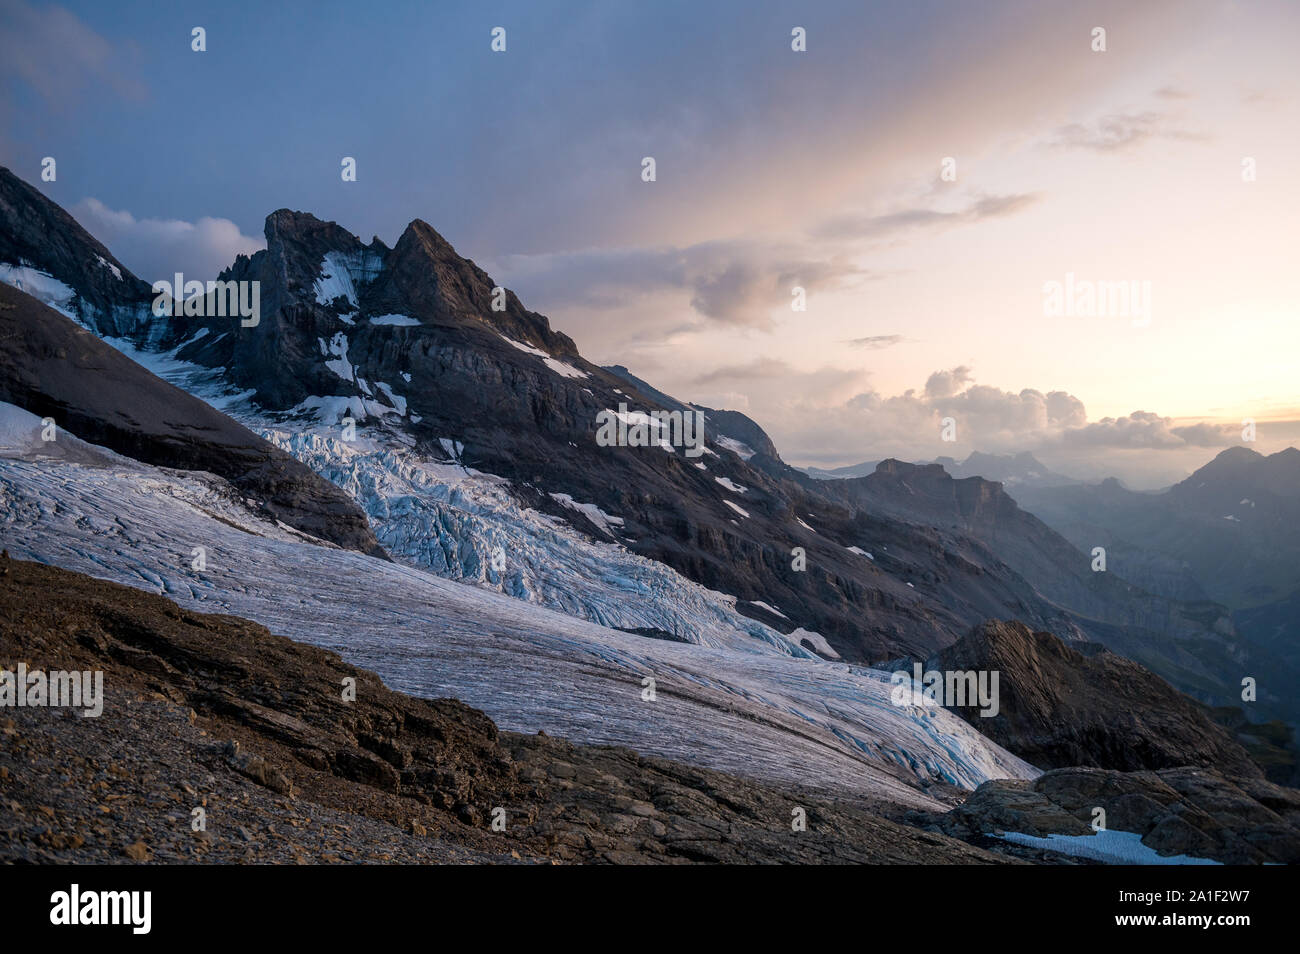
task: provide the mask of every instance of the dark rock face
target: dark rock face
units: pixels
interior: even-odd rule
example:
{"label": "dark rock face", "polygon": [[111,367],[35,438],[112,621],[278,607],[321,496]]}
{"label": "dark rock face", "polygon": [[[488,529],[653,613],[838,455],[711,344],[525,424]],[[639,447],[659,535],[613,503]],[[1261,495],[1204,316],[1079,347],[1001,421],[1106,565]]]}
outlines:
{"label": "dark rock face", "polygon": [[0,399],[46,418],[84,440],[107,447],[123,455],[158,466],[210,472],[227,480],[244,496],[255,500],[267,515],[301,531],[346,548],[382,554],[363,513],[348,496],[305,466],[201,401],[159,379],[76,324],[22,292],[0,284]]}
{"label": "dark rock face", "polygon": [[[132,860],[229,862],[360,861],[543,861],[621,863],[1000,863],[1007,858],[881,817],[898,810],[806,791],[776,788],[611,747],[585,747],[546,736],[502,733],[486,715],[453,699],[424,700],[393,692],[374,674],[349,665],[332,653],[294,642],[238,617],[192,613],[157,595],[0,555],[0,668],[102,670],[105,707],[98,718],[61,718],[42,706],[0,710],[0,765],[7,780],[0,806],[0,861],[83,863],[119,860],[125,847]],[[198,803],[210,806],[210,828],[200,836],[190,830],[189,810]],[[792,830],[793,807],[805,810],[807,830]],[[355,679],[355,699],[344,699],[344,679]],[[497,810],[504,810],[504,832],[491,828]]]}
{"label": "dark rock face", "polygon": [[1087,766],[1128,771],[1189,766],[1208,766],[1231,778],[1260,778],[1262,773],[1242,747],[1210,719],[1202,707],[1135,662],[1103,650],[1086,655],[1047,632],[1033,632],[1022,623],[988,621],[926,662],[927,670],[999,671],[999,710],[996,716],[980,717],[978,705],[952,708],[968,722],[1009,750],[1041,768]]}
{"label": "dark rock face", "polygon": [[[1280,720],[1273,720],[1266,722],[1251,722],[1241,707],[1216,707],[1209,710],[1209,717],[1242,746],[1271,782],[1292,787],[1300,787],[1300,751],[1297,747],[1294,727]],[[1287,685],[1299,684],[1294,680]]]}
{"label": "dark rock face", "polygon": [[[1023,452],[1012,455],[996,455],[974,451],[963,462],[947,456],[936,457],[933,461],[918,461],[917,464],[938,464],[951,476],[958,479],[977,477],[1017,490],[1021,487],[1052,487],[1079,484],[1078,480],[1052,471],[1029,452]],[[871,461],[830,469],[807,467],[806,473],[819,479],[829,480],[870,476],[879,467],[880,461]]]}
{"label": "dark rock face", "polygon": [[142,332],[152,298],[149,285],[130,273],[114,256],[61,208],[5,168],[0,168],[0,263],[25,264],[46,273],[74,290],[77,297],[72,306],[90,328],[102,335],[122,337]]}
{"label": "dark rock face", "polygon": [[[1300,626],[1296,593],[1300,592],[1300,451],[1291,448],[1266,456],[1242,446],[1225,450],[1185,480],[1160,493],[1133,493],[1113,478],[1096,485],[1026,491],[1021,501],[1073,542],[1089,540],[1106,547],[1111,566],[1124,578],[1143,581],[1152,591],[1174,596],[1200,592],[1217,601],[1186,604],[1214,610],[1214,627],[1232,635],[1231,663],[1219,650],[1223,671],[1236,675],[1232,696],[1196,694],[1219,705],[1240,705],[1240,678],[1247,675],[1257,679],[1257,701],[1247,705],[1254,719],[1282,718],[1294,724],[1300,721],[1300,645],[1294,637]],[[1227,613],[1219,604],[1232,608],[1229,625],[1220,624],[1217,617]],[[1181,685],[1170,672],[1161,672]]]}
{"label": "dark rock face", "polygon": [[[1064,768],[1048,772],[1032,783],[997,780],[983,783],[963,805],[942,816],[915,812],[908,818],[915,823],[932,825],[947,834],[1004,851],[993,836],[1012,831],[1041,837],[1053,834],[1089,836],[1096,808],[1104,809],[1106,829],[1140,834],[1142,842],[1163,856],[1180,855],[1212,859],[1228,864],[1300,863],[1300,792],[1258,778],[1228,779],[1210,769],[1180,767],[1128,773],[1090,768]],[[1052,852],[1033,850],[1034,860],[1052,860]]]}
{"label": "dark rock face", "polygon": [[1257,695],[1260,705],[1267,713],[1279,715],[1294,725],[1300,723],[1300,693],[1295,690],[1300,684],[1300,588],[1288,597],[1279,601],[1235,612],[1232,617],[1248,659],[1250,672],[1257,678]]}
{"label": "dark rock face", "polygon": [[[871,476],[825,483],[826,492],[860,504],[941,527],[950,525],[984,542],[1046,597],[1078,617],[1084,630],[1124,628],[1145,628],[1155,635],[1177,638],[1197,636],[1206,632],[1202,606],[1189,606],[1146,593],[1112,572],[1093,572],[1090,551],[1080,551],[1018,504],[999,483],[976,477],[954,479],[938,464],[918,465],[887,459]],[[1230,626],[1226,610],[1217,608],[1225,626]]]}
{"label": "dark rock face", "polygon": [[[179,343],[203,326],[213,333],[183,350],[181,357],[214,367],[228,367],[231,382],[256,391],[259,403],[271,410],[287,410],[312,395],[362,395],[362,388],[325,368],[318,344],[344,332],[357,378],[386,382],[401,390],[400,375],[418,370],[434,375],[447,371],[474,374],[487,369],[471,363],[478,348],[504,353],[514,350],[501,335],[569,360],[578,354],[572,340],[551,330],[545,317],[525,310],[513,293],[503,294],[504,311],[493,311],[493,282],[480,268],[456,255],[449,243],[423,221],[412,222],[391,251],[376,238],[368,247],[334,223],[322,222],[310,214],[281,209],[266,218],[267,250],[240,259],[217,280],[259,281],[263,319],[258,327],[217,340],[230,327],[217,318],[183,325],[172,338]],[[317,290],[317,281],[344,278],[353,286],[357,301]],[[373,325],[368,318],[394,314],[419,320],[416,326]],[[455,346],[431,354],[428,342],[446,335]]]}
{"label": "dark rock face", "polygon": [[716,435],[729,438],[747,446],[755,453],[779,462],[780,456],[774,443],[757,422],[737,411],[713,409],[700,405],[691,405],[681,402],[658,390],[632,373],[625,366],[616,365],[603,368],[633,385],[641,394],[654,400],[661,408],[681,410],[697,409],[705,414],[712,429]]}

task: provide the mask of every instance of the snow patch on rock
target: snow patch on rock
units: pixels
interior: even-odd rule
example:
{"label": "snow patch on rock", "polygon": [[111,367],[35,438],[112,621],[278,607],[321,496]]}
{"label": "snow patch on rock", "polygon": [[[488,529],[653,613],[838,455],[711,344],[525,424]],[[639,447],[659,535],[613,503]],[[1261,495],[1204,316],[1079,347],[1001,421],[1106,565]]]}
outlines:
{"label": "snow patch on rock", "polygon": [[998,836],[1004,840],[1027,846],[1046,849],[1068,855],[1112,864],[1135,865],[1217,865],[1222,863],[1213,860],[1185,855],[1163,856],[1142,842],[1140,834],[1104,828],[1090,835],[1074,835],[1052,834],[1043,837],[1014,832],[1006,832]]}
{"label": "snow patch on rock", "polygon": [[821,634],[801,628],[797,628],[786,636],[796,643],[808,642],[819,653],[832,659],[840,659],[839,655]]}
{"label": "snow patch on rock", "polygon": [[419,326],[421,323],[418,319],[408,316],[397,314],[384,314],[386,315],[374,316],[369,319],[370,324],[382,326],[409,327]]}
{"label": "snow patch on rock", "polygon": [[79,318],[72,309],[76,293],[72,288],[43,271],[31,267],[0,263],[0,281],[28,294],[66,316],[81,323]]}
{"label": "snow patch on rock", "polygon": [[740,456],[743,460],[747,460],[754,456],[755,452],[747,445],[739,441],[729,437],[720,435],[716,437],[716,443]]}
{"label": "snow patch on rock", "polygon": [[724,500],[723,502],[734,511],[746,518],[750,518],[750,514],[745,510],[731,501]]}

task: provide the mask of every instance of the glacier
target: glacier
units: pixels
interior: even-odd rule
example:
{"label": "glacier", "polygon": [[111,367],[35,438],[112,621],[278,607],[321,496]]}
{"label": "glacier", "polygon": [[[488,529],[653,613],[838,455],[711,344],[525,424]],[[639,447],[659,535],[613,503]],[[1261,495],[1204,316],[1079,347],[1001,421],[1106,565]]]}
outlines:
{"label": "glacier", "polygon": [[[178,359],[184,344],[167,352],[142,350],[123,338],[106,341],[154,373],[228,414],[345,490],[361,505],[394,564],[326,546],[283,525],[266,525],[216,477],[155,469],[81,442],[71,457],[13,438],[19,408],[0,407],[12,421],[0,457],[0,494],[5,542],[14,554],[163,593],[204,611],[232,613],[261,622],[273,631],[337,651],[355,664],[374,670],[393,688],[423,696],[452,695],[482,709],[506,729],[550,732],[582,743],[627,745],[640,751],[753,777],[871,795],[922,808],[941,805],[924,790],[937,782],[969,789],[990,778],[1033,778],[1039,772],[942,709],[895,707],[890,701],[889,674],[822,658],[807,645],[830,655],[823,637],[801,630],[786,635],[737,611],[735,597],[707,589],[619,544],[620,518],[578,501],[552,496],[610,540],[600,543],[558,518],[520,505],[505,479],[464,467],[455,440],[443,440],[444,459],[418,454],[389,409],[356,396],[317,399],[320,404],[347,402],[358,421],[355,440],[344,440],[333,416],[313,405],[306,414],[270,415],[224,381],[221,372]],[[210,562],[202,573],[188,569],[192,547],[204,546]],[[645,678],[654,680],[656,702],[642,702]],[[361,269],[363,262],[337,262],[335,275]]]}
{"label": "glacier", "polygon": [[[374,670],[394,689],[422,696],[454,696],[486,712],[505,729],[553,734],[588,744],[611,744],[745,776],[876,798],[931,810],[945,806],[928,788],[943,783],[969,789],[990,778],[1033,778],[1039,772],[943,709],[892,705],[887,673],[820,659],[775,631],[735,613],[734,600],[683,580],[667,568],[635,556],[615,544],[596,544],[555,518],[518,507],[502,480],[452,464],[425,460],[369,437],[355,446],[314,432],[267,432],[358,497],[397,563],[331,547],[254,515],[224,481],[213,476],[150,467],[78,441],[74,456],[33,440],[38,419],[6,404],[0,409],[0,536],[10,553],[163,594],[194,611],[238,614],[292,638],[333,650],[356,665]],[[662,629],[687,641],[649,638],[611,627],[631,623]],[[489,552],[499,546],[509,555],[504,572],[493,570]],[[206,568],[192,569],[192,551],[204,547]],[[69,451],[76,437],[59,432]]]}

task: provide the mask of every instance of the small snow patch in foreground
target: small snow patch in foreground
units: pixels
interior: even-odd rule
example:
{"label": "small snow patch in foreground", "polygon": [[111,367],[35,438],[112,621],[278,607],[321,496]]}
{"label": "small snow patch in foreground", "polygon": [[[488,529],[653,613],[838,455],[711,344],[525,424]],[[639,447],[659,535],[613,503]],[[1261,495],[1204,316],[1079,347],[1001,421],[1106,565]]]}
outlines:
{"label": "small snow patch in foreground", "polygon": [[1141,841],[1141,836],[1133,832],[1102,830],[1090,835],[1070,835],[1052,834],[1042,837],[1013,832],[1002,833],[999,837],[1013,843],[1050,850],[1075,857],[1086,858],[1110,864],[1168,865],[1217,865],[1222,863],[1213,860],[1184,855],[1162,856]]}

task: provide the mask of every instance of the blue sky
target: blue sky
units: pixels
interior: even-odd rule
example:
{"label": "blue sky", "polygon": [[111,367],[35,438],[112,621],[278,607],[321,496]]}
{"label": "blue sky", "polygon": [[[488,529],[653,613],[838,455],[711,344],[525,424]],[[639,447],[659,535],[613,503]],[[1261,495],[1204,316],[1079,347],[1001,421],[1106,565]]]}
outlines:
{"label": "blue sky", "polygon": [[[82,82],[14,83],[5,146],[8,161],[28,164],[46,154],[57,154],[63,174],[47,191],[69,205],[90,194],[140,217],[185,219],[221,215],[256,235],[267,212],[283,206],[313,210],[361,232],[393,237],[414,216],[424,217],[460,244],[480,245],[493,255],[554,251],[627,237],[641,197],[625,170],[653,151],[666,168],[661,184],[676,204],[691,202],[702,176],[721,183],[724,167],[779,139],[816,142],[849,111],[865,127],[886,108],[889,91],[926,67],[907,45],[923,38],[936,3],[889,4],[868,19],[861,3],[784,4],[430,3],[367,4],[340,2],[277,4],[68,3],[61,5],[111,47],[111,63],[55,66],[68,40],[50,36],[42,71],[80,71]],[[789,25],[796,20],[811,32],[817,56],[800,62],[789,55]],[[359,159],[359,182],[344,189],[337,172],[343,154]],[[507,52],[490,51],[490,29],[507,28]],[[189,49],[193,25],[207,29],[207,52]],[[5,7],[49,11],[50,6],[6,0]]]}
{"label": "blue sky", "polygon": [[[278,207],[298,208],[391,243],[413,217],[425,219],[602,363],[622,363],[677,396],[752,413],[793,461],[835,465],[864,459],[1030,449],[1070,472],[1157,484],[1175,478],[1233,441],[1243,416],[1276,423],[1298,418],[1296,279],[1284,249],[1295,244],[1300,198],[1294,175],[1300,6],[1283,0],[1083,3],[1048,0],[768,3],[64,3],[0,0],[0,162],[36,183],[42,156],[58,158],[58,181],[40,184],[145,279],[179,268],[204,275],[260,244],[263,217]],[[1065,277],[1152,282],[1153,321],[1046,318],[1042,287]],[[939,418],[960,418],[959,445],[938,444]],[[1245,186],[1238,171],[1244,156],[1258,159],[1259,178]],[[357,158],[358,182],[340,181],[341,157]],[[790,310],[794,285],[808,290],[808,312]],[[657,182],[641,181],[641,157],[656,157]],[[490,50],[492,27],[507,28],[507,52]],[[957,181],[939,179],[940,159],[956,157]],[[807,52],[790,50],[791,27],[807,30]],[[207,52],[190,50],[192,27],[206,29]],[[1095,26],[1107,29],[1107,51],[1089,48]],[[1262,432],[1282,444],[1291,434],[1279,423]]]}

